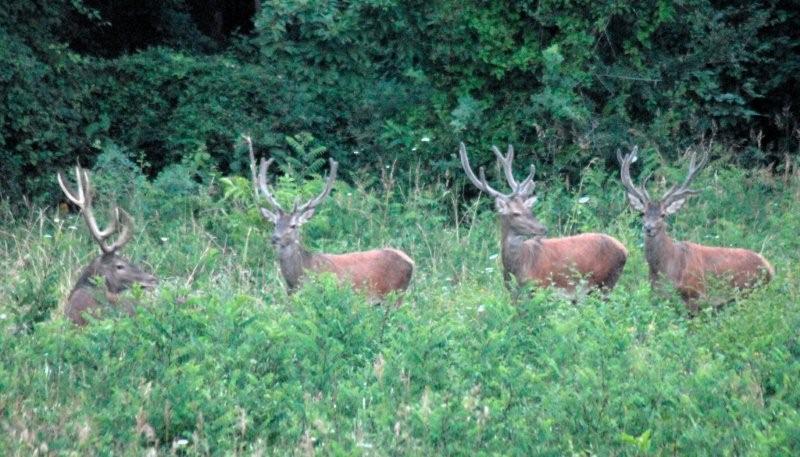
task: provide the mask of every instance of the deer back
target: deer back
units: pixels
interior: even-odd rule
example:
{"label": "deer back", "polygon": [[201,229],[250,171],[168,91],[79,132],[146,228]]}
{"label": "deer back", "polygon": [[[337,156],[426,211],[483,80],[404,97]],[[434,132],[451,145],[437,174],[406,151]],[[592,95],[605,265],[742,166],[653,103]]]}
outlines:
{"label": "deer back", "polygon": [[508,260],[504,256],[504,267],[515,275],[518,282],[532,281],[541,286],[548,286],[552,285],[567,291],[573,291],[581,280],[585,280],[590,287],[610,289],[614,287],[621,274],[627,259],[628,251],[619,241],[605,234],[587,233],[573,236],[536,240],[527,240],[522,247],[519,255]]}
{"label": "deer back", "polygon": [[390,248],[342,254],[318,254],[314,267],[315,272],[333,272],[339,279],[352,283],[355,288],[366,292],[371,296],[380,298],[391,292],[402,292],[408,287],[413,273],[414,261],[402,251]]}
{"label": "deer back", "polygon": [[683,296],[695,298],[705,294],[708,281],[715,279],[727,283],[730,287],[743,290],[752,288],[761,283],[769,282],[774,277],[774,268],[764,257],[753,251],[745,249],[707,246],[683,241],[685,248],[685,256],[684,267],[678,280],[673,282]]}

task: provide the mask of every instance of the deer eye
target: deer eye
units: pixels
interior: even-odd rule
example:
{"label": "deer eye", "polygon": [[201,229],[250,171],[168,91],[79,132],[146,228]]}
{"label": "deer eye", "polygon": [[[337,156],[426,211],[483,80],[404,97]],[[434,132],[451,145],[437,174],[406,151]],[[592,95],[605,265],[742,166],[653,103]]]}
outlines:
{"label": "deer eye", "polygon": [[124,265],[120,264],[117,264],[116,267],[117,270],[123,270],[125,268]]}
{"label": "deer eye", "polygon": [[291,225],[290,223],[290,228],[294,229],[297,228],[297,224],[296,223],[292,223]]}

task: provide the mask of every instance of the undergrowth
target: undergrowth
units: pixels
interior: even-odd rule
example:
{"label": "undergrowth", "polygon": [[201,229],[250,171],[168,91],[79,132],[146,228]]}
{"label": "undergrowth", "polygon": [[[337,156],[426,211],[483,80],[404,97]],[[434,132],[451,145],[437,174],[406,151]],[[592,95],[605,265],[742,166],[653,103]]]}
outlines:
{"label": "undergrowth", "polygon": [[[514,304],[504,287],[498,255],[499,229],[487,198],[466,201],[445,182],[427,186],[393,180],[390,171],[375,185],[340,182],[303,233],[306,244],[313,249],[337,253],[388,245],[405,250],[417,262],[412,284],[400,307],[374,304],[323,274],[294,295],[287,297],[268,238],[271,230],[253,206],[248,181],[210,175],[199,181],[188,162],[153,183],[121,176],[135,187],[116,198],[137,217],[136,234],[124,253],[161,277],[159,289],[140,298],[141,308],[136,317],[99,320],[80,330],[63,318],[64,301],[80,269],[97,253],[79,216],[45,208],[13,215],[3,203],[0,248],[0,425],[0,455],[346,455],[797,455],[800,451],[800,319],[797,254],[800,211],[798,183],[763,172],[746,172],[716,162],[697,179],[701,192],[670,223],[673,237],[714,245],[746,247],[763,253],[777,268],[773,282],[717,311],[708,310],[692,320],[676,297],[651,294],[643,253],[639,216],[627,209],[617,177],[589,167],[580,183],[568,189],[554,179],[539,184],[540,202],[534,210],[556,235],[599,230],[620,239],[631,251],[621,281],[609,297],[590,296],[574,304],[547,290],[534,290]],[[294,176],[278,179],[279,199],[319,191],[322,180]],[[115,184],[97,179],[100,199]],[[680,173],[671,168],[659,171],[671,177]]]}

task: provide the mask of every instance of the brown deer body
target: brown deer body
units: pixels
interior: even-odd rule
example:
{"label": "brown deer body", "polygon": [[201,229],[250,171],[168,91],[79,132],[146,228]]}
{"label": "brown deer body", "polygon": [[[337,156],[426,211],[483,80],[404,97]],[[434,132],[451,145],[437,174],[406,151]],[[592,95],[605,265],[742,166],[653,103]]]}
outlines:
{"label": "brown deer body", "polygon": [[497,148],[492,148],[503,169],[507,181],[512,189],[512,194],[503,194],[487,184],[483,168],[479,169],[480,179],[471,169],[463,142],[459,151],[461,163],[470,181],[481,190],[495,198],[496,208],[500,216],[502,233],[501,252],[505,280],[507,285],[513,275],[519,285],[532,282],[541,287],[554,286],[569,293],[574,293],[583,280],[590,289],[612,289],[618,280],[626,263],[628,252],[619,241],[605,234],[589,233],[559,238],[545,238],[547,230],[531,212],[537,197],[531,197],[535,186],[533,165],[529,176],[519,184],[512,175],[513,149],[510,145],[507,155],[503,156]]}
{"label": "brown deer body", "polygon": [[652,200],[645,189],[635,186],[630,177],[630,164],[636,160],[638,149],[634,148],[632,152],[623,157],[618,153],[621,169],[621,176],[631,206],[643,214],[643,229],[645,237],[645,256],[648,263],[650,281],[654,289],[661,289],[665,280],[674,286],[692,313],[697,313],[697,300],[705,296],[710,281],[716,278],[725,281],[731,287],[737,289],[750,289],[762,282],[769,282],[774,275],[774,269],[766,259],[758,253],[745,249],[707,246],[689,242],[674,241],[667,233],[666,217],[678,211],[689,197],[699,192],[687,188],[689,184],[708,161],[708,155],[706,151],[698,164],[696,154],[692,152],[688,176],[681,185],[672,187],[660,200]]}
{"label": "brown deer body", "polygon": [[334,160],[330,159],[330,175],[326,178],[324,188],[320,195],[302,205],[295,204],[292,210],[287,212],[279,204],[271,192],[267,183],[267,171],[273,160],[261,160],[258,177],[255,176],[255,160],[251,150],[251,163],[257,188],[269,204],[270,208],[261,207],[262,217],[276,225],[271,239],[278,252],[281,273],[284,278],[289,294],[297,289],[309,272],[319,273],[330,272],[342,281],[350,283],[356,289],[364,292],[373,299],[380,299],[392,292],[402,292],[408,287],[413,273],[414,263],[410,257],[400,250],[389,248],[342,254],[313,253],[304,248],[300,239],[300,226],[309,220],[313,216],[315,209],[329,194],[336,176],[338,165]]}
{"label": "brown deer body", "polygon": [[[131,302],[119,303],[118,295],[136,283],[148,289],[158,284],[156,277],[142,270],[136,265],[118,254],[119,249],[132,238],[133,220],[123,209],[114,208],[109,226],[104,230],[100,230],[94,217],[92,206],[92,190],[88,173],[76,166],[77,194],[69,190],[62,175],[58,173],[58,182],[68,199],[81,208],[82,214],[91,234],[102,250],[102,254],[97,257],[84,269],[69,296],[65,312],[67,317],[74,323],[81,326],[87,323],[84,315],[88,314],[99,317],[104,302],[122,307],[122,311],[131,315],[136,311]],[[122,225],[119,239],[108,245],[106,240]],[[97,283],[94,278],[102,278],[101,282]]]}
{"label": "brown deer body", "polygon": [[279,250],[279,260],[281,272],[287,284],[288,289],[292,291],[301,285],[302,279],[308,270],[316,273],[329,272],[337,276],[340,280],[350,282],[356,289],[367,291],[370,296],[382,297],[393,291],[404,291],[408,286],[412,277],[414,263],[406,254],[399,250],[388,248],[344,254],[315,254],[308,251],[298,244]]}

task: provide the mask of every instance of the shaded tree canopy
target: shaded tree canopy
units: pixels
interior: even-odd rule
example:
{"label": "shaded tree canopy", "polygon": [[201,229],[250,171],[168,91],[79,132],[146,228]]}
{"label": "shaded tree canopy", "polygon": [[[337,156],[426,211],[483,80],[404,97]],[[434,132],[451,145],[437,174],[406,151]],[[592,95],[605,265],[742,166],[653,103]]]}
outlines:
{"label": "shaded tree canopy", "polygon": [[284,148],[286,136],[309,131],[346,168],[362,167],[396,159],[402,170],[422,160],[438,173],[453,166],[456,142],[466,140],[484,161],[489,160],[488,144],[511,142],[545,169],[575,175],[590,158],[598,157],[612,164],[615,149],[636,143],[650,145],[672,154],[714,129],[719,137],[736,145],[733,159],[743,166],[786,162],[785,154],[797,157],[798,132],[796,100],[800,62],[800,14],[789,1],[714,2],[709,0],[586,3],[554,1],[426,1],[368,0],[348,1],[155,0],[9,1],[0,7],[0,131],[1,195],[16,199],[23,195],[46,202],[58,197],[51,181],[53,172],[79,159],[89,164],[108,141],[120,146],[152,176],[168,165],[200,153],[210,155],[213,165],[224,171],[242,172],[244,160],[232,151],[240,132],[248,132],[266,153]]}

